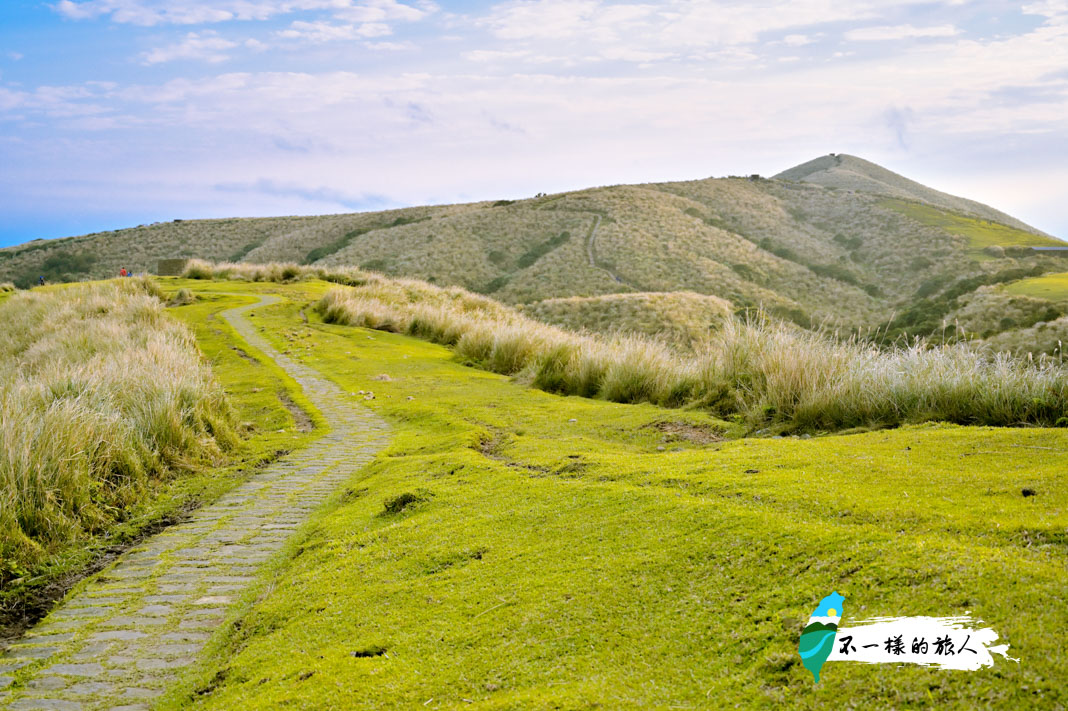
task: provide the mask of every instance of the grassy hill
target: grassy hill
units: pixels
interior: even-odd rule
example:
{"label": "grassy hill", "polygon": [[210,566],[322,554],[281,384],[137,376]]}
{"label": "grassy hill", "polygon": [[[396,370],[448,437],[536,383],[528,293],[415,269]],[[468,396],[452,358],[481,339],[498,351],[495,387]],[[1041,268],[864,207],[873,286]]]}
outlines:
{"label": "grassy hill", "polygon": [[[1060,708],[1068,699],[1061,637],[1068,615],[1064,595],[1068,430],[1044,426],[1066,411],[1066,375],[1052,364],[1005,358],[979,362],[969,376],[963,346],[881,352],[794,329],[732,328],[717,299],[686,295],[703,317],[724,319],[696,372],[709,381],[728,376],[750,413],[709,401],[685,408],[658,407],[648,391],[617,386],[650,381],[641,368],[674,368],[699,356],[661,352],[641,361],[641,337],[570,335],[479,294],[357,272],[249,266],[216,270],[217,279],[162,279],[163,301],[138,293],[132,310],[112,298],[139,289],[138,280],[18,294],[0,305],[11,319],[37,324],[2,354],[12,376],[55,370],[48,397],[29,401],[55,414],[88,391],[69,377],[126,358],[110,376],[172,388],[173,361],[149,360],[155,374],[127,367],[142,341],[180,332],[187,367],[224,389],[240,436],[221,470],[176,471],[137,502],[111,502],[112,522],[97,520],[93,537],[75,537],[85,547],[122,539],[144,514],[213,499],[267,459],[331,433],[332,423],[278,365],[225,322],[222,311],[274,296],[248,316],[258,332],[293,364],[319,372],[390,424],[391,443],[348,479],[271,560],[247,574],[252,582],[211,628],[207,647],[169,645],[163,662],[184,671],[161,675],[162,709],[387,708],[870,708]],[[818,686],[798,661],[798,637],[815,603],[832,589],[845,595],[846,624],[875,616],[972,614],[994,629],[1020,663],[997,658],[994,667],[963,674],[913,665],[827,664]],[[135,664],[141,639],[107,632],[76,656],[29,660],[5,680],[19,707],[62,707],[41,697],[58,687],[88,708],[111,707],[120,666]],[[599,319],[614,308],[643,315],[680,295],[629,294],[578,299],[560,313]],[[791,407],[825,411],[836,433],[782,437],[749,424],[772,425]],[[575,397],[538,379],[550,369],[560,378],[599,368],[602,390]],[[896,429],[854,429],[836,414],[858,405],[906,415],[867,422]],[[128,620],[173,639],[186,625],[146,607]],[[92,498],[112,491],[95,484],[129,480],[105,466],[80,472]],[[950,425],[943,403],[957,403],[958,422],[981,422],[991,406],[1003,409],[1005,428]],[[16,437],[7,442],[10,452],[48,452],[58,437]],[[59,648],[97,638],[83,618],[69,632],[46,638]],[[104,654],[105,685],[65,682]],[[283,392],[311,417],[312,432],[297,431]],[[5,419],[24,429],[38,416],[24,404]],[[195,455],[204,438],[174,439],[175,454]],[[124,399],[100,396],[86,412],[104,412]],[[139,584],[130,578],[105,575],[112,590]],[[56,305],[77,309],[64,319],[45,318]],[[0,481],[17,502],[25,489]],[[230,540],[204,541],[221,552]],[[86,463],[68,451],[71,468]]]}
{"label": "grassy hill", "polygon": [[[724,299],[735,310],[759,306],[800,326],[830,325],[862,330],[885,325],[907,311],[894,332],[932,332],[977,286],[1068,268],[1068,262],[1056,256],[1035,256],[1028,247],[1061,243],[994,209],[934,191],[858,158],[826,156],[766,180],[757,176],[595,188],[522,200],[408,208],[383,212],[315,217],[177,221],[59,240],[32,242],[0,251],[0,279],[26,287],[43,275],[52,280],[107,277],[126,267],[136,272],[153,271],[159,258],[188,257],[256,263],[282,261],[323,266],[352,266],[470,289],[516,305],[621,294],[692,292]],[[597,330],[597,317],[579,301],[554,303],[551,318]],[[617,324],[624,329],[649,331],[639,320]],[[594,320],[579,324],[579,313]],[[561,315],[571,304],[578,312]]]}
{"label": "grassy hill", "polygon": [[[737,439],[738,427],[701,413],[554,395],[523,388],[503,377],[467,367],[446,348],[398,334],[324,323],[308,305],[329,288],[313,281],[285,286],[231,282],[171,282],[200,293],[271,291],[284,301],[256,312],[264,335],[349,391],[374,388],[370,407],[394,426],[393,441],[290,546],[284,563],[267,572],[245,608],[215,633],[209,656],[173,690],[163,708],[720,708],[803,708],[896,706],[901,708],[1056,707],[1065,703],[1065,661],[1057,634],[1068,614],[1064,601],[1064,430],[975,428],[939,425],[808,439]],[[797,661],[797,638],[814,603],[832,588],[846,595],[848,618],[910,614],[948,615],[969,610],[995,628],[1020,661],[968,674],[906,665],[829,664],[818,686]]]}
{"label": "grassy hill", "polygon": [[774,178],[816,184],[832,188],[886,195],[926,204],[954,212],[1009,226],[1027,232],[1042,234],[1034,228],[1002,212],[977,202],[932,189],[863,159],[845,154],[829,154],[777,174]]}

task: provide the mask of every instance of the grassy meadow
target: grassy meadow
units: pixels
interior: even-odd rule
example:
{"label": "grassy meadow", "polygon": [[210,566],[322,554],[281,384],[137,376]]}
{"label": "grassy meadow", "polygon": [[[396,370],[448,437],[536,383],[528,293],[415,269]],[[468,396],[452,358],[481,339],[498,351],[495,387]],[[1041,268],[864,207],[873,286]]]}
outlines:
{"label": "grassy meadow", "polygon": [[828,431],[934,421],[1003,426],[1068,424],[1068,379],[1057,358],[1016,355],[965,342],[930,344],[921,339],[880,348],[857,338],[842,340],[829,334],[806,331],[758,312],[742,318],[722,318],[695,352],[629,331],[601,337],[566,330],[537,321],[493,299],[455,287],[444,288],[414,279],[395,279],[350,268],[328,268],[290,264],[246,265],[193,261],[184,273],[187,278],[279,282],[316,278],[347,286],[331,290],[315,305],[326,321],[409,334],[449,346],[470,362],[550,392],[600,398],[618,402],[647,402],[670,407],[696,407],[747,422],[752,429],[769,428],[784,431]]}
{"label": "grassy meadow", "polygon": [[[277,293],[285,300],[256,311],[256,320],[273,344],[350,391],[374,390],[366,404],[393,426],[393,442],[322,510],[287,548],[287,559],[267,572],[242,612],[217,631],[198,668],[173,689],[163,709],[314,708],[866,708],[1058,708],[1068,703],[1068,665],[1058,633],[1068,624],[1063,536],[1068,520],[1068,430],[968,427],[936,423],[816,438],[739,438],[746,428],[698,409],[674,409],[547,393],[477,367],[463,353],[403,334],[327,322],[311,307],[337,286],[315,281],[287,284],[165,280],[169,293],[184,287],[199,297],[193,321],[215,323],[210,314],[244,300],[224,293]],[[884,665],[828,664],[818,686],[797,661],[797,638],[815,603],[833,589],[845,595],[846,623],[868,616],[972,613],[995,629],[1021,660],[970,673]],[[220,369],[223,384],[246,374]]]}
{"label": "grassy meadow", "polygon": [[210,302],[198,297],[181,307],[165,308],[152,281],[130,279],[107,283],[38,289],[0,299],[0,319],[5,329],[0,360],[0,635],[40,616],[93,563],[147,533],[180,518],[191,507],[213,499],[246,477],[259,463],[306,442],[311,435],[295,431],[293,417],[277,396],[288,390],[295,401],[307,403],[289,378],[270,361],[253,368],[237,349],[225,323],[205,319]]}
{"label": "grassy meadow", "polygon": [[1053,301],[1061,301],[1068,300],[1068,273],[1055,273],[1021,280],[1006,285],[1002,288],[1006,293],[1045,299]]}
{"label": "grassy meadow", "polygon": [[379,280],[362,286],[334,289],[317,304],[326,321],[411,334],[454,347],[459,355],[498,373],[515,376],[549,392],[590,396],[620,402],[650,402],[661,405],[701,407],[717,414],[744,418],[753,428],[775,426],[791,430],[835,430],[934,421],[996,425],[1039,424],[1064,426],[1068,402],[1068,375],[1054,362],[1033,363],[1030,359],[989,352],[963,344],[934,347],[918,341],[909,346],[880,350],[859,341],[837,341],[763,318],[726,319],[694,356],[673,350],[657,341],[629,335],[605,339],[578,335],[534,322],[503,306],[455,288],[439,289],[419,282]]}

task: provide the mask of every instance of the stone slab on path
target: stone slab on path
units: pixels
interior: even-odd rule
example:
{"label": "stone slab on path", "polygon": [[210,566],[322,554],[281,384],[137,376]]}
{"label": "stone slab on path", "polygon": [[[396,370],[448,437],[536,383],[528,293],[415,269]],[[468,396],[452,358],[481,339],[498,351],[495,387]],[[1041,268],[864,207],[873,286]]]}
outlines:
{"label": "stone slab on path", "polygon": [[[189,521],[166,530],[132,549],[0,655],[0,708],[94,711],[98,709],[147,708],[190,665],[230,608],[253,581],[258,570],[326,498],[366,464],[388,441],[388,425],[353,397],[311,369],[277,352],[242,314],[279,300],[267,295],[255,304],[225,311],[223,315],[249,345],[262,351],[293,377],[331,425],[331,431],[304,450],[279,459],[212,504],[195,512]],[[27,675],[17,687],[12,684],[16,672]]]}

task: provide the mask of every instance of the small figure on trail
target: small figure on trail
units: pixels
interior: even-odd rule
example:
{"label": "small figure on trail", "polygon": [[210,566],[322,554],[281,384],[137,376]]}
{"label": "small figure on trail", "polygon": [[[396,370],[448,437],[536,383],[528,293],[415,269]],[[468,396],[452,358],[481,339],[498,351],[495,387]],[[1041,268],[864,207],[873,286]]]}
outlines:
{"label": "small figure on trail", "polygon": [[127,271],[125,268],[121,268],[119,274],[120,277],[126,277],[127,275]]}
{"label": "small figure on trail", "polygon": [[45,278],[42,274],[38,279],[38,285],[43,286],[45,285]]}

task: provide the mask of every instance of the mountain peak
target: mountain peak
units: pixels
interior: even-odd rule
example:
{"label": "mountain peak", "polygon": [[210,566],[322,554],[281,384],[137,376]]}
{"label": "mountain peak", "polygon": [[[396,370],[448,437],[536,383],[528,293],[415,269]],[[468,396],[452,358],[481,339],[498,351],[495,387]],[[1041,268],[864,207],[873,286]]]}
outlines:
{"label": "mountain peak", "polygon": [[874,163],[852,155],[831,153],[806,162],[775,175],[773,179],[812,183],[828,187],[884,195],[897,198],[921,201],[951,211],[996,222],[1040,235],[1044,233],[1002,212],[981,203],[942,192],[918,183]]}

